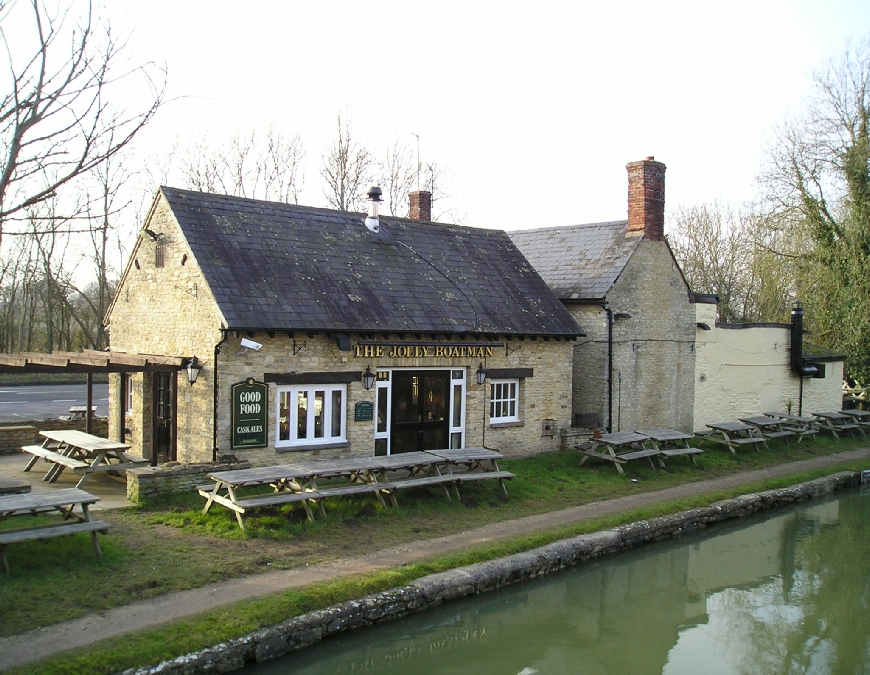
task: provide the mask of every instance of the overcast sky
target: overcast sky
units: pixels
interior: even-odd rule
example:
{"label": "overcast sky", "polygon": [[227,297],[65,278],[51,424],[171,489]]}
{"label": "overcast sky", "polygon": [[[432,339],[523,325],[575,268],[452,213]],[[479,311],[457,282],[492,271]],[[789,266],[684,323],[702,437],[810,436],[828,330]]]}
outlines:
{"label": "overcast sky", "polygon": [[667,165],[667,207],[719,199],[736,202],[752,198],[754,180],[771,127],[791,110],[799,110],[814,67],[843,51],[846,40],[870,35],[870,3],[866,0],[733,0],[729,2],[437,2],[302,2],[158,0],[131,2],[112,1],[111,22],[133,32],[129,45],[132,61],[156,61],[168,65],[170,102],[146,131],[150,149],[205,132],[218,139],[238,129],[266,128],[270,123],[302,136],[309,159],[302,204],[324,205],[316,169],[341,109],[349,113],[357,136],[377,151],[398,139],[415,145],[419,134],[422,161],[436,160],[453,171],[451,206],[464,213],[463,224],[508,229],[572,224],[626,218],[626,163],[652,155]]}

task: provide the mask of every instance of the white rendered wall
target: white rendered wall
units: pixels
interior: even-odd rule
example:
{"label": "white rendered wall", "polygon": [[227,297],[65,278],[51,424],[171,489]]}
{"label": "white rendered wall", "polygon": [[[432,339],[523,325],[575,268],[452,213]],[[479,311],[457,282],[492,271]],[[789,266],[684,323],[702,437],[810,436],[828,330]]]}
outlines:
{"label": "white rendered wall", "polygon": [[696,336],[694,427],[695,431],[705,429],[707,423],[730,421],[767,412],[792,410],[794,414],[841,409],[843,362],[826,362],[826,378],[804,378],[801,398],[801,380],[790,372],[790,328],[785,325],[732,329],[715,327],[716,305],[698,303],[696,307],[696,320],[709,326],[711,330],[698,329]]}

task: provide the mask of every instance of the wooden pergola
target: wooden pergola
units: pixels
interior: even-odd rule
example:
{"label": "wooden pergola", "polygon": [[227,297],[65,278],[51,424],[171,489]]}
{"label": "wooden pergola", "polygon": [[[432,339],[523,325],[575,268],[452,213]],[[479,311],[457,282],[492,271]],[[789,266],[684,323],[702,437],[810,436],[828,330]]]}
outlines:
{"label": "wooden pergola", "polygon": [[86,432],[91,433],[92,387],[94,373],[170,372],[183,370],[192,359],[185,357],[178,357],[91,350],[85,350],[81,352],[62,352],[42,353],[22,352],[14,354],[0,354],[0,373],[85,373],[87,378]]}

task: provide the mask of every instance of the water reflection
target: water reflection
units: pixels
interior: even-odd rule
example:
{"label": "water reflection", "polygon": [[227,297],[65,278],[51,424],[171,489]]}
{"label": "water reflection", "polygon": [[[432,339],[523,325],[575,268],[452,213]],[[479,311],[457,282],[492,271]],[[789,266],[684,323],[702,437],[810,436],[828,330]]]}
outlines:
{"label": "water reflection", "polygon": [[476,675],[501,674],[621,673],[681,675],[691,673],[868,673],[870,660],[870,533],[867,528],[870,499],[855,492],[837,499],[809,502],[789,511],[719,526],[698,537],[659,544],[539,580],[326,641],[319,646],[249,670],[258,675],[284,673],[448,673]]}

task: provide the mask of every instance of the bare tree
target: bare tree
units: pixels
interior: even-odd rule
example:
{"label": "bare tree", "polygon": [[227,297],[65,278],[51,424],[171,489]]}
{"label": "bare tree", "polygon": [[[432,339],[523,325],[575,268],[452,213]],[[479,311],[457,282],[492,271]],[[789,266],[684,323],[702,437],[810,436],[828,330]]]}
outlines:
{"label": "bare tree", "polygon": [[304,181],[303,165],[305,153],[302,141],[298,134],[288,135],[271,126],[264,136],[254,131],[247,134],[237,133],[227,143],[211,148],[205,140],[193,144],[181,160],[182,175],[188,187],[202,191],[290,203],[297,203]]}
{"label": "bare tree", "polygon": [[[163,101],[165,72],[151,65],[127,69],[123,59],[124,42],[118,42],[109,25],[98,25],[90,2],[82,17],[73,17],[71,4],[57,10],[47,9],[44,0],[31,0],[27,11],[23,2],[0,1],[3,24],[0,28],[0,39],[7,62],[4,69],[8,74],[0,100],[0,239],[14,221],[25,223],[27,210],[57,195],[65,185],[98,166],[127,146],[138,132],[151,120]],[[142,106],[132,110],[112,105],[112,95],[115,86],[134,77],[141,76],[148,93]],[[33,49],[22,56],[15,53],[6,33],[12,26],[16,31],[16,44],[20,44],[24,24],[30,28]]]}
{"label": "bare tree", "polygon": [[343,211],[360,210],[366,189],[371,182],[375,162],[369,150],[358,141],[354,135],[350,121],[345,121],[338,113],[336,135],[331,144],[323,155],[320,173],[326,184],[324,195],[330,207]]}
{"label": "bare tree", "polygon": [[870,378],[870,37],[847,48],[839,58],[831,60],[814,75],[813,91],[803,114],[781,125],[768,151],[768,161],[761,179],[773,212],[790,218],[812,239],[813,249],[806,257],[808,299],[814,305],[811,327],[824,345],[844,352],[847,356],[846,366],[852,376],[864,381]]}
{"label": "bare tree", "polygon": [[788,317],[790,302],[803,288],[801,257],[806,251],[805,240],[790,237],[791,226],[785,227],[781,221],[766,215],[756,208],[745,207],[739,211],[719,202],[679,208],[669,217],[669,242],[690,286],[695,291],[719,295],[719,320],[726,323],[783,321]]}
{"label": "bare tree", "polygon": [[418,189],[419,175],[418,164],[415,158],[414,150],[407,144],[403,145],[397,140],[387,149],[384,159],[378,163],[379,185],[382,189],[385,202],[390,214],[400,217],[408,217],[410,208],[410,202],[409,195],[413,190]]}

